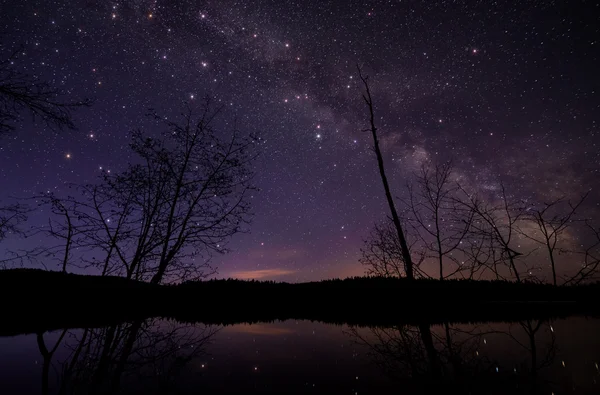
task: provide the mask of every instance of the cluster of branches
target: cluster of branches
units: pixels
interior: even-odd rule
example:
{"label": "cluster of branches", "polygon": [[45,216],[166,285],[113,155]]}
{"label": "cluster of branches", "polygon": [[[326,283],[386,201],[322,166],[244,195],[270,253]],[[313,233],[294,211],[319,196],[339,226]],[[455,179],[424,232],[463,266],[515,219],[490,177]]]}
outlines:
{"label": "cluster of branches", "polygon": [[12,234],[21,234],[24,232],[20,227],[21,224],[26,221],[29,210],[26,206],[18,203],[0,206],[0,241]]}
{"label": "cluster of branches", "polygon": [[[372,135],[374,151],[390,214],[387,221],[375,226],[363,248],[361,262],[370,276],[406,276],[409,280],[417,276],[430,276],[423,268],[425,263],[435,263],[438,272],[433,276],[443,280],[450,277],[481,278],[486,275],[498,279],[535,280],[534,269],[526,258],[539,249],[544,250],[552,273],[552,284],[576,284],[596,277],[600,263],[600,230],[578,216],[578,210],[586,198],[587,193],[574,202],[563,197],[547,203],[532,205],[509,196],[502,184],[500,194],[490,199],[466,189],[457,181],[450,162],[438,164],[425,163],[415,175],[416,182],[407,185],[408,199],[399,199],[404,212],[397,209],[385,169],[383,156],[379,144],[379,131],[376,125],[375,109],[368,78],[358,66],[358,75],[364,86],[363,100],[366,106],[369,126],[365,131]],[[579,245],[577,249],[569,248],[565,240],[580,232],[571,232],[574,227],[583,223],[591,233],[591,243]],[[558,255],[575,255],[575,271],[572,263],[560,276],[557,271]],[[534,245],[529,251],[525,251],[524,240]]]}
{"label": "cluster of branches", "polygon": [[58,197],[52,194],[44,194],[34,197],[39,205],[50,207],[51,215],[48,224],[34,232],[52,236],[58,243],[44,249],[44,256],[57,259],[62,271],[68,271],[70,266],[96,267],[102,275],[114,275],[157,283],[167,280],[181,280],[204,277],[212,272],[209,262],[214,253],[224,253],[229,237],[244,230],[250,219],[250,202],[253,189],[251,164],[255,156],[255,138],[242,136],[235,127],[226,139],[212,127],[221,108],[213,109],[208,99],[200,115],[195,115],[190,108],[183,115],[183,123],[172,122],[152,114],[150,115],[165,127],[159,138],[146,138],[141,131],[134,131],[130,147],[137,161],[121,172],[103,173],[97,184],[72,186],[76,196]]}
{"label": "cluster of branches", "polygon": [[[52,194],[43,194],[34,198],[38,205],[51,208],[48,225],[33,232],[27,232],[26,236],[49,235],[59,242],[53,246],[38,247],[32,250],[7,253],[6,262],[34,260],[46,267],[50,258],[58,259],[61,270],[67,272],[69,265],[96,266],[103,275],[117,275],[159,283],[166,277],[189,278],[208,274],[210,270],[208,263],[213,252],[224,252],[227,238],[243,229],[249,218],[254,137],[243,137],[234,129],[229,139],[225,139],[213,129],[213,123],[220,110],[212,108],[207,100],[202,113],[196,117],[189,108],[181,125],[151,114],[156,119],[164,123],[166,131],[158,138],[147,138],[139,131],[134,131],[130,149],[139,161],[119,174],[104,173],[98,184],[74,186],[75,196],[59,197]],[[16,69],[15,64],[22,50],[17,50],[0,63],[0,133],[13,130],[26,113],[51,128],[75,129],[71,110],[93,104],[89,99],[67,102],[62,100],[63,92],[39,78]],[[21,203],[0,207],[0,241],[11,234],[24,234],[20,226],[27,219],[28,207]]]}
{"label": "cluster of branches", "polygon": [[[39,120],[47,127],[55,129],[77,129],[72,117],[72,111],[78,108],[91,106],[93,102],[91,99],[83,99],[69,102],[62,99],[64,92],[36,76],[28,74],[16,68],[18,56],[23,50],[21,48],[9,54],[0,64],[0,135],[15,130],[17,125],[24,115],[29,114],[35,120]],[[0,241],[11,235],[23,235],[25,231],[20,227],[27,219],[27,215],[31,210],[28,206],[22,203],[13,203],[0,206]],[[0,259],[0,264],[22,259],[27,256],[19,252],[9,252],[6,258]],[[6,51],[0,44],[0,52]]]}
{"label": "cluster of branches", "polygon": [[[497,194],[491,198],[469,191],[457,181],[451,163],[435,164],[425,163],[415,175],[415,181],[407,186],[408,198],[400,200],[404,209],[402,217],[416,273],[426,277],[430,276],[424,268],[424,261],[430,267],[435,264],[437,274],[433,275],[441,280],[451,277],[475,279],[486,278],[540,281],[538,274],[545,267],[550,268],[552,285],[575,284],[597,277],[600,261],[600,232],[590,224],[589,220],[580,216],[578,211],[586,199],[587,193],[573,201],[563,197],[542,204],[532,204],[516,199],[507,193],[502,183]],[[405,264],[393,224],[388,221],[374,227],[362,250],[361,262],[370,275],[403,276]],[[573,242],[574,235],[585,238],[585,242]],[[587,230],[587,236],[581,236]]]}
{"label": "cluster of branches", "polygon": [[19,49],[0,62],[0,134],[14,130],[16,125],[22,118],[24,114],[30,114],[34,120],[39,120],[48,127],[60,129],[76,129],[75,123],[72,118],[72,110],[82,107],[89,107],[93,100],[87,99],[72,101],[64,101],[62,91],[49,83],[15,68],[15,62],[23,49]]}

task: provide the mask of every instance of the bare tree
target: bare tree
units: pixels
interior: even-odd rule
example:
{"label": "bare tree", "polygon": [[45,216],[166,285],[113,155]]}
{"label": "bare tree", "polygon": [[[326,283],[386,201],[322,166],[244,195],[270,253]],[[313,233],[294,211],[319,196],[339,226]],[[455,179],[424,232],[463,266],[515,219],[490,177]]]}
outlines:
{"label": "bare tree", "polygon": [[[460,247],[461,259],[461,264],[465,269],[464,277],[471,279],[483,279],[490,271],[495,280],[506,279],[498,269],[498,265],[502,263],[501,255],[498,251],[498,247],[492,232],[483,232],[470,230],[464,240]],[[473,221],[477,220],[475,217]]]}
{"label": "bare tree", "polygon": [[586,228],[591,232],[593,239],[586,249],[578,254],[582,256],[581,261],[581,266],[579,270],[569,278],[566,279],[563,285],[578,285],[585,281],[598,280],[600,270],[600,228],[596,228],[586,221]]}
{"label": "bare tree", "polygon": [[[31,208],[24,204],[20,203],[11,203],[0,207],[0,242],[11,236],[25,237],[26,233],[22,226],[24,222],[26,222]],[[3,252],[3,256],[0,259],[0,266],[2,269],[13,266],[16,264],[22,264],[29,260],[30,255],[33,255],[28,251],[12,251],[8,250]]]}
{"label": "bare tree", "polygon": [[0,241],[12,234],[22,234],[21,224],[26,221],[30,209],[22,204],[16,203],[4,206],[0,206]]}
{"label": "bare tree", "polygon": [[[375,225],[368,238],[364,241],[364,245],[361,249],[361,257],[358,261],[365,267],[366,275],[390,277],[403,277],[405,274],[405,263],[398,237],[396,228],[391,220],[386,221]],[[418,240],[415,236],[406,241],[409,243],[409,250],[413,259],[413,270],[423,276],[428,276],[421,272],[419,268],[425,257],[421,250],[417,251],[415,245]],[[416,254],[418,254],[418,259],[414,259]]]}
{"label": "bare tree", "polygon": [[563,234],[572,226],[576,212],[588,195],[587,193],[575,202],[568,201],[563,197],[559,198],[547,203],[542,203],[539,207],[535,207],[528,209],[524,219],[534,224],[540,234],[528,232],[521,232],[523,236],[543,246],[547,252],[552,272],[552,277],[553,285],[557,287],[556,257],[557,253],[565,253],[569,250],[559,246],[559,241],[561,241]]}
{"label": "bare tree", "polygon": [[[171,276],[179,280],[207,275],[208,262],[213,253],[225,252],[227,239],[243,230],[250,218],[250,201],[252,190],[252,162],[256,155],[254,149],[256,138],[243,137],[235,127],[226,140],[212,128],[221,108],[213,110],[208,100],[199,117],[188,108],[182,125],[153,115],[166,128],[159,138],[147,138],[139,131],[134,131],[131,147],[138,161],[119,173],[104,173],[100,184],[84,186],[77,188],[83,198],[74,205],[70,205],[72,213],[64,216],[66,223],[58,237],[76,244],[79,250],[86,251],[84,259],[101,270],[102,274],[112,274],[159,283]],[[73,242],[72,235],[77,235],[77,240]],[[54,203],[54,207],[67,207]]]}
{"label": "bare tree", "polygon": [[21,50],[13,52],[6,60],[0,62],[0,133],[15,130],[14,124],[22,118],[23,113],[28,113],[35,119],[40,119],[47,127],[62,129],[75,129],[75,125],[72,119],[72,110],[82,107],[87,107],[92,104],[92,100],[86,99],[70,102],[61,100],[63,92],[44,81],[15,69],[15,63]]}
{"label": "bare tree", "polygon": [[374,106],[370,91],[368,80],[368,76],[363,76],[360,67],[357,66],[359,76],[365,87],[365,92],[362,96],[364,100],[369,112],[370,128],[365,130],[371,132],[374,143],[374,149],[377,158],[378,166],[386,197],[398,238],[404,262],[406,277],[411,280],[414,278],[414,272],[413,263],[409,248],[406,240],[404,231],[398,215],[386,175],[384,166],[383,157],[379,145],[377,130],[375,123]]}
{"label": "bare tree", "polygon": [[[451,162],[433,165],[429,163],[424,163],[416,177],[416,187],[409,185],[409,199],[404,202],[411,214],[410,220],[422,247],[426,252],[428,258],[436,259],[439,270],[439,279],[443,280],[461,271],[467,269],[462,258],[461,247],[470,229],[474,216],[474,209],[457,201],[458,186],[452,179],[453,171]],[[454,267],[449,266],[452,262]]]}
{"label": "bare tree", "polygon": [[58,245],[46,249],[46,255],[49,256],[59,254],[59,264],[63,273],[67,273],[67,267],[70,261],[74,244],[77,234],[81,229],[75,225],[76,217],[80,212],[77,208],[78,204],[73,198],[61,199],[57,198],[54,194],[47,193],[35,198],[40,200],[40,205],[49,205],[51,213],[56,219],[49,217],[47,230],[43,228],[33,232],[31,235],[38,233],[45,233],[51,237],[60,240]]}
{"label": "bare tree", "polygon": [[474,214],[470,229],[470,237],[479,238],[489,242],[489,250],[484,259],[478,262],[488,264],[496,274],[497,278],[501,278],[497,266],[502,265],[507,266],[517,282],[521,281],[520,271],[517,267],[517,259],[526,256],[521,252],[517,251],[518,246],[514,246],[516,237],[520,234],[518,227],[524,216],[525,209],[522,203],[511,199],[506,193],[505,186],[501,182],[501,192],[499,196],[500,203],[489,203],[476,194],[471,194],[463,188],[459,187],[464,194],[460,201],[468,210],[472,210]]}

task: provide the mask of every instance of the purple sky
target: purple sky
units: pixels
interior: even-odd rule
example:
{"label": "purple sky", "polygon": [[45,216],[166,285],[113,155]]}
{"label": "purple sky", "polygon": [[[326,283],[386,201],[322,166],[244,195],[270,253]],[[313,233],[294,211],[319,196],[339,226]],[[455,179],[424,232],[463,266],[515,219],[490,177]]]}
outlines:
{"label": "purple sky", "polygon": [[[76,97],[94,97],[96,105],[75,114],[79,131],[52,132],[27,122],[0,143],[0,195],[27,196],[47,190],[63,193],[67,182],[91,182],[103,168],[118,171],[128,163],[128,132],[134,128],[151,129],[143,114],[151,107],[166,115],[178,115],[186,101],[193,104],[208,93],[227,106],[223,120],[236,119],[241,130],[260,134],[266,141],[256,167],[258,192],[254,200],[254,219],[250,233],[234,237],[229,246],[235,251],[215,260],[220,276],[300,281],[362,274],[359,249],[371,226],[387,214],[369,134],[360,131],[367,126],[355,65],[361,63],[371,78],[381,137],[392,187],[398,195],[422,160],[454,158],[457,173],[482,190],[495,192],[499,175],[508,183],[511,193],[521,198],[540,199],[564,193],[577,194],[592,187],[592,203],[596,203],[600,164],[598,56],[600,46],[597,4],[575,5],[564,2],[455,2],[389,1],[313,1],[85,1],[2,1],[4,52],[23,45],[15,66],[47,80]],[[43,211],[31,216],[34,224],[45,220]],[[14,248],[24,241],[8,240],[4,248]]]}

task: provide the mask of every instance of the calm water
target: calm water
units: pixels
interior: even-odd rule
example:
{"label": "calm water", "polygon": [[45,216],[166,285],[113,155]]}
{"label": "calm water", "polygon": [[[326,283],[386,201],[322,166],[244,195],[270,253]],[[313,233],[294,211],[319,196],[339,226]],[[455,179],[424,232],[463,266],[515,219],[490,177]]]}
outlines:
{"label": "calm water", "polygon": [[355,394],[422,393],[442,386],[445,392],[493,394],[538,393],[543,394],[600,393],[600,321],[577,316],[566,320],[466,325],[407,326],[388,328],[359,328],[304,321],[246,324],[221,327],[153,320],[104,328],[67,330],[0,338],[0,394],[74,393],[169,393],[173,394],[224,393],[290,393]]}

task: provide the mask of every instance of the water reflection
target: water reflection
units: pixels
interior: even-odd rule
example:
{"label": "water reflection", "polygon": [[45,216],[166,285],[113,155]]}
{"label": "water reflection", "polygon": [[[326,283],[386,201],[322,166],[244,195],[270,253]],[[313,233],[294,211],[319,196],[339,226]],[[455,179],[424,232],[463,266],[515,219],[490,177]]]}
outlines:
{"label": "water reflection", "polygon": [[[370,328],[366,333],[356,328],[352,328],[347,332],[356,342],[369,348],[369,356],[384,373],[400,383],[404,389],[422,390],[435,388],[473,393],[503,393],[508,390],[512,393],[553,393],[551,380],[538,380],[538,373],[555,362],[556,344],[554,330],[550,322],[528,320],[514,324],[452,325],[448,322],[441,325],[398,326],[389,328]],[[512,352],[521,348],[528,356],[528,360],[514,360],[509,357],[510,352],[491,353],[487,346],[488,340],[501,345]]]}
{"label": "water reflection", "polygon": [[[104,394],[121,392],[148,391],[159,393],[168,393],[178,385],[178,377],[187,363],[205,353],[205,347],[218,329],[214,327],[199,325],[187,325],[153,319],[117,325],[98,329],[88,328],[77,331],[62,330],[57,338],[48,345],[42,333],[36,333],[36,339],[42,359],[42,394],[50,393],[51,371],[56,372],[57,379],[52,388],[52,393],[63,394]],[[60,361],[53,358],[59,347],[63,347],[63,356]]]}
{"label": "water reflection", "polygon": [[[223,327],[181,323],[156,319],[139,321],[100,328],[72,329],[0,339],[0,381],[15,387],[2,393],[39,393],[48,394],[181,393],[340,393],[353,394],[376,393],[422,393],[442,390],[446,393],[494,394],[504,393],[527,394],[598,393],[600,340],[597,335],[600,321],[574,317],[566,320],[527,320],[511,323],[499,323],[422,325],[401,325],[390,327],[354,327],[293,320],[272,323],[240,324]],[[36,361],[35,370],[19,362],[16,351],[11,355],[10,344],[27,345],[19,353]]]}

